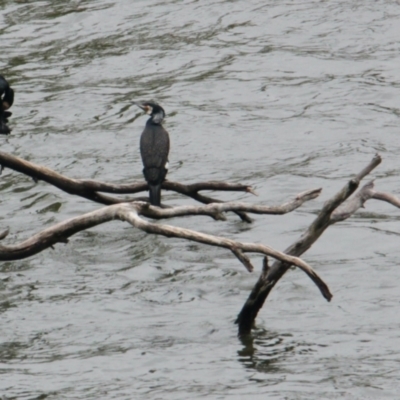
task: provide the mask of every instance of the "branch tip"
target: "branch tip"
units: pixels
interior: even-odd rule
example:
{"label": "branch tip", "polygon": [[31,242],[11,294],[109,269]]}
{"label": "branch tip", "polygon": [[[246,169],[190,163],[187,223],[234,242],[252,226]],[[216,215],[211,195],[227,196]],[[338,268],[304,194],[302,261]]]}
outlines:
{"label": "branch tip", "polygon": [[8,236],[9,232],[9,228],[6,229],[0,233],[0,240],[2,240]]}
{"label": "branch tip", "polygon": [[260,196],[257,194],[258,193],[254,191],[251,186],[249,186],[246,188],[246,192],[251,194],[255,196]]}
{"label": "branch tip", "polygon": [[232,247],[231,250],[233,253],[238,259],[245,267],[249,272],[251,272],[255,269],[254,268],[248,256],[245,255],[241,250],[236,247]]}

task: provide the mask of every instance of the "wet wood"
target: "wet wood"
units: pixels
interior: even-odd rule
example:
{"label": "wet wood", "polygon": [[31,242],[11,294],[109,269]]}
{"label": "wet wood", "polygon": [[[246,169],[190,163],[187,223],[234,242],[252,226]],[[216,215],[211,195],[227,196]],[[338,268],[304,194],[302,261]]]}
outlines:
{"label": "wet wood", "polygon": [[[333,222],[331,218],[332,213],[347,199],[355,192],[359,185],[360,181],[381,163],[381,157],[377,154],[367,166],[344,186],[340,191],[327,201],[316,218],[299,239],[286,249],[283,253],[294,256],[300,256],[310,248]],[[257,281],[236,320],[238,327],[238,333],[240,336],[250,334],[258,313],[263,306],[270,292],[276,284],[289,269],[290,265],[285,262],[277,261],[268,269],[267,274],[264,270]],[[348,214],[347,218],[352,214]]]}

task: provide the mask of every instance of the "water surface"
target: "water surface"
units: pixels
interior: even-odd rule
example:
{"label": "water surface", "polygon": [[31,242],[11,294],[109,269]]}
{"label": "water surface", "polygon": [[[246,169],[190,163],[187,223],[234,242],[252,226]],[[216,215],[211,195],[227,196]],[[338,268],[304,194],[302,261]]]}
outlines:
{"label": "water surface", "polygon": [[[0,0],[1,71],[12,83],[16,91],[11,137],[1,137],[1,149],[70,176],[125,183],[142,179],[138,141],[146,119],[130,102],[150,98],[161,102],[169,116],[164,124],[171,136],[170,179],[187,183],[212,179],[251,184],[260,196],[222,193],[221,197],[276,205],[307,189],[323,187],[322,197],[285,216],[257,216],[250,227],[231,215],[225,223],[198,217],[174,220],[170,223],[244,241],[261,242],[283,250],[306,228],[324,202],[379,151],[385,161],[373,174],[378,189],[399,194],[399,144],[400,86],[398,29],[400,13],[397,2],[389,1],[211,1],[24,1]],[[372,399],[397,399],[399,386],[399,248],[398,209],[373,200],[352,218],[330,228],[304,257],[328,283],[335,297],[327,304],[303,272],[291,270],[277,286],[261,312],[252,339],[238,340],[234,321],[258,276],[262,259],[253,257],[258,271],[249,275],[233,256],[222,250],[172,239],[149,236],[117,221],[77,235],[66,245],[61,244],[27,260],[3,263],[0,267],[0,308],[3,323],[0,332],[0,394],[11,399]],[[12,229],[7,243],[21,240],[51,224],[100,207],[86,200],[68,195],[46,184],[5,169],[0,180],[1,225]],[[192,202],[171,193],[163,197],[170,205]]]}

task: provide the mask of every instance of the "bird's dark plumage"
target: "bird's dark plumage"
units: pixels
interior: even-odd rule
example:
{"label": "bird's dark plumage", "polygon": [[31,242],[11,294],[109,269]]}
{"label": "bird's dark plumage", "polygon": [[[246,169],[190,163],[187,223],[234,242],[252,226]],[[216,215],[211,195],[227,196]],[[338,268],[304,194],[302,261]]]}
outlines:
{"label": "bird's dark plumage", "polygon": [[8,118],[12,115],[11,112],[7,111],[12,105],[14,101],[14,91],[9,85],[6,79],[0,74],[0,134],[9,134],[11,131],[7,124],[8,122]]}
{"label": "bird's dark plumage", "polygon": [[140,139],[140,151],[144,168],[143,172],[145,179],[148,183],[149,187],[149,196],[151,205],[161,206],[161,186],[166,177],[168,171],[169,137],[168,133],[161,124],[165,116],[165,111],[161,106],[153,102],[144,102],[140,103],[134,103],[150,115]]}

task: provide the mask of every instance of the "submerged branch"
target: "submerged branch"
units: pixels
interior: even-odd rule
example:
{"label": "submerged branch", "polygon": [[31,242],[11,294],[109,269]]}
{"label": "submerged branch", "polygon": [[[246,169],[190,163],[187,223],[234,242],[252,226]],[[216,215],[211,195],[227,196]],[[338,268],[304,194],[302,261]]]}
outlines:
{"label": "submerged branch", "polygon": [[[325,204],[317,217],[307,229],[301,237],[283,252],[293,256],[300,256],[309,249],[328,227],[332,223],[331,216],[335,209],[353,194],[357,188],[361,180],[380,164],[381,160],[380,156],[376,155],[366,167],[352,179],[335,195],[329,200]],[[263,271],[238,316],[236,321],[239,335],[245,335],[250,333],[258,313],[272,289],[290,267],[288,263],[279,261],[275,261],[267,272]]]}

